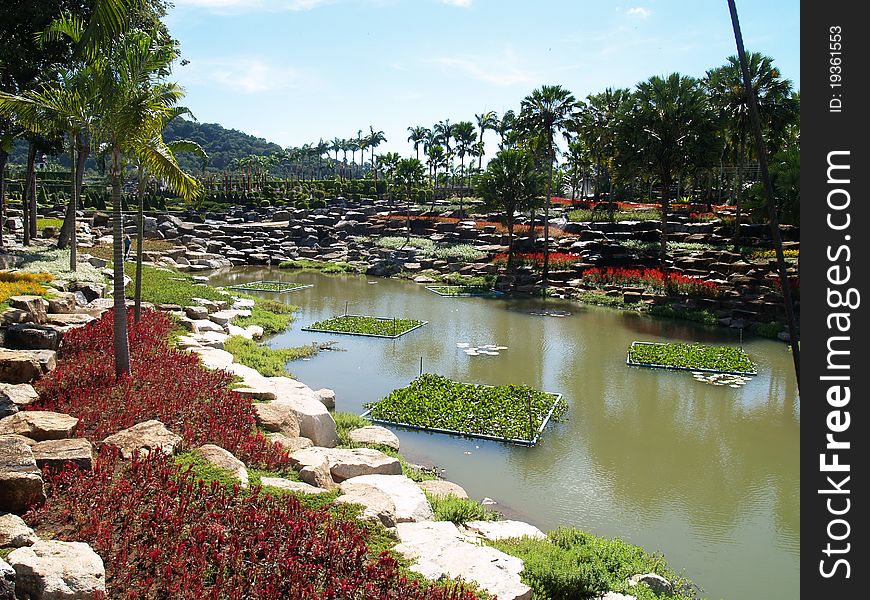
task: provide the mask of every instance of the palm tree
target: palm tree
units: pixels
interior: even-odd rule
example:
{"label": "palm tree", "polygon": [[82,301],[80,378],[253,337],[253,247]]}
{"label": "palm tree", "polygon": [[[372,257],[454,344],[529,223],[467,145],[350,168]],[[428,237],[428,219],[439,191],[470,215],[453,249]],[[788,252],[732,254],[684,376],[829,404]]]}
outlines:
{"label": "palm tree", "polygon": [[479,146],[476,150],[478,158],[478,171],[481,171],[482,167],[482,158],[484,154],[484,146],[483,137],[486,130],[498,131],[499,121],[496,111],[488,111],[481,114],[475,114],[475,117],[479,131],[479,137],[478,142]]}
{"label": "palm tree", "polygon": [[514,129],[516,125],[516,116],[513,110],[507,110],[498,124],[496,130],[500,137],[499,149],[501,150],[512,147],[510,134]]}
{"label": "palm tree", "polygon": [[674,73],[664,78],[656,76],[638,84],[633,105],[621,121],[617,131],[620,147],[617,152],[619,162],[659,178],[662,187],[661,216],[661,261],[663,270],[667,273],[667,227],[671,185],[687,171],[697,165],[711,164],[716,158],[718,147],[715,126],[715,115],[698,79]]}
{"label": "palm tree", "polygon": [[545,240],[543,268],[542,273],[545,288],[547,284],[549,261],[549,208],[552,195],[553,169],[556,158],[555,135],[561,132],[566,135],[572,126],[577,104],[575,97],[567,90],[557,85],[545,85],[535,90],[521,102],[520,123],[525,130],[541,137],[549,164],[549,174],[545,207],[544,236]]}
{"label": "palm tree", "polygon": [[[463,121],[453,125],[453,131],[456,144],[456,151],[460,159],[461,165],[461,175],[464,175],[465,167],[465,157],[472,153],[476,140],[475,127],[473,123],[468,121]],[[463,208],[462,203],[462,198],[460,198],[460,212]]]}
{"label": "palm tree", "polygon": [[397,183],[404,188],[406,204],[406,244],[410,239],[410,204],[414,187],[419,185],[422,181],[424,176],[424,167],[418,159],[410,158],[398,160],[395,166],[395,172]]}
{"label": "palm tree", "polygon": [[477,180],[476,192],[484,200],[484,206],[487,210],[501,212],[503,221],[508,231],[508,268],[512,264],[513,250],[513,235],[516,218],[516,213],[528,209],[540,194],[543,187],[542,178],[529,154],[521,150],[507,149],[498,152]]}
{"label": "palm tree", "polygon": [[606,88],[602,93],[589,95],[585,103],[581,104],[577,126],[577,132],[584,138],[586,145],[594,154],[596,161],[595,201],[599,201],[602,175],[606,170],[610,185],[610,190],[608,194],[608,202],[612,203],[613,181],[613,162],[616,152],[615,144],[616,140],[615,133],[620,120],[629,106],[632,97],[630,90]]}
{"label": "palm tree", "polygon": [[[744,85],[739,59],[735,56],[730,56],[725,65],[708,71],[705,82],[713,105],[724,125],[728,151],[737,166],[735,193],[735,251],[739,250],[742,201],[742,171],[746,162],[755,154],[751,138],[751,122],[749,107],[749,95]],[[759,53],[748,53],[746,58],[762,129],[774,153],[783,138],[786,128],[794,119],[798,108],[791,95],[791,81],[782,78],[778,69],[774,67],[772,59]]]}
{"label": "palm tree", "polygon": [[409,134],[408,141],[412,143],[415,151],[417,160],[419,160],[420,154],[420,146],[423,145],[425,149],[425,142],[429,131],[426,127],[420,126],[407,127]]}
{"label": "palm tree", "polygon": [[450,141],[453,136],[454,129],[448,118],[435,124],[432,131],[435,133],[437,143],[443,146],[445,158],[445,176],[448,177],[450,165],[452,167]]}
{"label": "palm tree", "polygon": [[374,171],[374,178],[377,183],[377,169],[374,152],[376,147],[382,143],[387,141],[383,131],[375,131],[371,125],[370,127],[370,132],[366,142],[367,146],[371,148],[372,158],[372,167]]}

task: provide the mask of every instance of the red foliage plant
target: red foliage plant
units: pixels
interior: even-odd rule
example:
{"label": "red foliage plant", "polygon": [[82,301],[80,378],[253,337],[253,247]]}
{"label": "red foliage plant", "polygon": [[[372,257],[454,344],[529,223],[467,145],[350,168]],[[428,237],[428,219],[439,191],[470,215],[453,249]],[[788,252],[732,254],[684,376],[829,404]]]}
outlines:
{"label": "red foliage plant", "polygon": [[[513,266],[527,266],[540,271],[543,267],[544,256],[543,252],[531,253],[514,253],[513,258]],[[568,253],[556,252],[549,253],[549,262],[550,268],[556,270],[569,268],[581,259],[580,255]],[[496,266],[503,267],[507,265],[508,257],[508,253],[499,253],[494,257],[493,262]]]}
{"label": "red foliage plant", "polygon": [[659,269],[592,268],[586,270],[583,275],[584,282],[595,287],[602,287],[606,285],[629,286],[637,286],[656,291],[666,291],[673,294],[700,297],[714,298],[719,296],[720,292],[719,286],[713,281],[706,280],[677,273],[671,273],[666,280],[663,272]]}
{"label": "red foliage plant", "polygon": [[365,529],[352,520],[305,508],[292,496],[273,497],[256,488],[249,491],[204,482],[159,453],[134,458],[133,463],[122,463],[116,449],[104,448],[90,472],[70,466],[59,472],[46,471],[49,497],[45,505],[25,517],[33,524],[49,518],[59,537],[87,541],[104,560],[108,593],[114,599],[170,598],[182,600],[238,600],[254,598],[261,600],[475,600],[475,596],[459,587],[424,587],[401,576],[396,561],[386,553],[370,556]]}
{"label": "red foliage plant", "polygon": [[36,384],[41,399],[30,408],[62,412],[80,418],[79,434],[95,441],[146,420],[157,419],[182,437],[185,446],[192,447],[208,443],[216,444],[230,451],[244,462],[273,470],[289,468],[288,454],[256,431],[252,401],[226,388],[233,376],[223,371],[210,371],[201,365],[196,355],[170,347],[169,340],[172,324],[166,316],[156,311],[144,311],[139,323],[133,323],[132,312],[127,315],[132,368],[132,376],[116,379],[114,369],[112,313],[107,313],[95,322],[65,334],[56,370]]}

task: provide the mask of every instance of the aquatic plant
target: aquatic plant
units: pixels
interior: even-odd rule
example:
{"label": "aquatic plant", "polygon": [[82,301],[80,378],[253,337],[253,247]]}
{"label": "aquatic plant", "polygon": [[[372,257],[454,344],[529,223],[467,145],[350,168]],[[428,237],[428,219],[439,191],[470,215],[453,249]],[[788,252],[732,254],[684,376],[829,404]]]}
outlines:
{"label": "aquatic plant", "polygon": [[755,366],[742,348],[727,346],[715,346],[685,343],[644,343],[634,342],[628,352],[628,359],[630,363],[639,365],[696,370],[710,370],[728,372],[738,372],[742,373],[755,372]]}
{"label": "aquatic plant", "polygon": [[313,323],[303,330],[322,331],[373,336],[396,337],[424,324],[423,321],[409,319],[387,318],[351,315],[343,315]]}

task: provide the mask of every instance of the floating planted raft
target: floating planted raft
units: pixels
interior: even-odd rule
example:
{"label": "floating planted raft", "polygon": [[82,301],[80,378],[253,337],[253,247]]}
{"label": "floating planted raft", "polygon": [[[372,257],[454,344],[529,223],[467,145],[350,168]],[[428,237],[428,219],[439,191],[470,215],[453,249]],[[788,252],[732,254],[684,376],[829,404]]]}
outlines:
{"label": "floating planted raft", "polygon": [[343,315],[316,322],[309,326],[301,329],[304,331],[341,334],[395,339],[425,325],[428,321],[359,315]]}
{"label": "floating planted raft", "polygon": [[427,286],[426,289],[443,297],[494,297],[503,296],[504,293],[490,288],[474,286],[452,286],[447,285],[443,286]]}
{"label": "floating planted raft", "polygon": [[543,392],[523,385],[491,386],[457,382],[438,375],[424,374],[411,382],[409,386],[394,391],[380,401],[367,405],[368,409],[364,415],[377,423],[426,431],[507,442],[527,446],[535,446],[549,421],[557,421],[565,414],[566,406],[561,394]]}
{"label": "floating planted raft", "polygon": [[283,293],[290,292],[312,287],[312,284],[305,284],[276,281],[267,281],[263,280],[227,286],[232,289],[266,292]]}
{"label": "floating planted raft", "polygon": [[757,375],[756,367],[742,348],[727,346],[718,346],[684,343],[659,343],[634,341],[628,351],[626,363],[631,366],[741,375]]}

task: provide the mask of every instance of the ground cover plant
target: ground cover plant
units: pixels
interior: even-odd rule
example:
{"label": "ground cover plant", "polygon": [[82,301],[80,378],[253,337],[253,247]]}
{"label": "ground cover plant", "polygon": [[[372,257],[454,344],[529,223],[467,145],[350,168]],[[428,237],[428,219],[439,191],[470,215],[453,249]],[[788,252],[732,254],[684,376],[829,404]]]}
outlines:
{"label": "ground cover plant", "polygon": [[319,352],[315,345],[307,345],[291,348],[276,349],[260,345],[255,341],[239,336],[230,336],[224,343],[224,349],[232,354],[235,361],[256,370],[266,377],[275,377],[279,376],[292,377],[291,373],[286,370],[286,364],[291,361],[311,357]]}
{"label": "ground cover plant", "polygon": [[474,600],[474,595],[455,586],[425,586],[401,576],[399,562],[384,552],[372,554],[366,527],[323,510],[310,510],[292,495],[270,495],[256,488],[250,491],[201,480],[190,470],[157,453],[122,464],[116,452],[102,450],[92,472],[71,468],[46,474],[49,497],[44,506],[28,514],[27,520],[40,531],[40,523],[49,523],[55,538],[89,542],[104,560],[110,599],[132,598],[227,599],[257,598],[263,600],[328,600],[373,598],[403,600]]}
{"label": "ground cover plant", "polygon": [[395,250],[407,248],[413,248],[418,250],[418,256],[442,260],[454,260],[460,262],[473,262],[485,257],[486,253],[469,244],[438,244],[427,238],[413,236],[409,238],[400,236],[384,236],[373,241],[380,247]]}
{"label": "ground cover plant", "polygon": [[597,288],[601,288],[610,285],[625,287],[641,287],[650,292],[697,297],[714,298],[719,296],[720,290],[717,282],[671,272],[666,277],[664,272],[656,268],[634,269],[615,267],[606,268],[591,268],[584,271],[582,279],[586,285]]}
{"label": "ground cover plant", "polygon": [[158,312],[145,310],[139,323],[134,323],[131,311],[128,318],[132,376],[117,379],[114,372],[113,329],[111,312],[83,328],[72,330],[65,335],[56,370],[35,384],[41,399],[29,407],[36,410],[50,410],[72,415],[80,419],[78,434],[96,442],[120,430],[150,419],[157,419],[183,438],[182,449],[212,443],[225,448],[248,464],[274,470],[289,469],[289,456],[256,431],[252,402],[225,387],[233,381],[232,375],[220,370],[210,371],[201,365],[197,356],[171,347],[169,339],[173,326],[169,318]]}
{"label": "ground cover plant", "polygon": [[69,270],[70,260],[70,250],[46,249],[39,250],[29,250],[15,255],[19,258],[18,268],[19,272],[43,273],[49,273],[56,279],[70,281],[105,282],[105,278],[101,271],[88,263],[79,262],[75,272]]}
{"label": "ground cover plant", "polygon": [[436,293],[442,296],[491,296],[498,295],[500,293],[487,286],[463,285],[443,285],[439,286],[427,286],[427,289]]}
{"label": "ground cover plant", "polygon": [[[102,244],[89,247],[79,247],[79,251],[109,261],[113,261],[113,248],[111,244]],[[170,241],[149,239],[145,238],[143,241],[143,252],[157,252],[161,253],[169,251],[176,247],[176,244]],[[135,257],[136,241],[134,237],[133,242],[128,260],[133,261]]]}
{"label": "ground cover plant", "polygon": [[289,282],[262,281],[255,281],[229,286],[234,289],[282,293],[310,287],[312,287],[308,284]]}
{"label": "ground cover plant", "polygon": [[[771,260],[776,259],[776,251],[772,249],[762,250],[752,252],[749,258],[752,260]],[[795,260],[799,259],[800,249],[784,249],[783,253],[786,260]]]}
{"label": "ground cover plant", "polygon": [[375,336],[394,337],[399,336],[425,324],[425,322],[411,319],[385,318],[351,315],[343,315],[313,323],[304,330]]}
{"label": "ground cover plant", "polygon": [[266,335],[272,335],[285,331],[294,319],[293,313],[299,310],[298,306],[253,297],[255,304],[250,308],[251,316],[236,316],[231,323],[240,327],[246,327],[250,325],[255,325],[261,327]]}
{"label": "ground cover plant", "polygon": [[484,435],[530,441],[534,438],[554,403],[552,420],[558,421],[566,412],[566,404],[552,395],[523,385],[489,386],[455,382],[441,376],[430,374],[423,374],[404,388],[395,390],[382,400],[367,405],[372,419],[420,427],[444,429],[471,435]]}
{"label": "ground cover plant", "polygon": [[349,263],[338,261],[324,261],[312,259],[298,259],[279,262],[279,268],[288,270],[297,269],[317,270],[326,274],[359,273],[361,269]]}
{"label": "ground cover plant", "polygon": [[642,343],[634,342],[628,352],[628,359],[630,363],[643,365],[694,370],[710,370],[728,372],[755,373],[755,366],[742,348],[727,346],[714,346],[684,343]]}
{"label": "ground cover plant", "polygon": [[[513,267],[519,267],[523,266],[538,270],[543,269],[544,256],[544,252],[521,252],[513,254],[512,263]],[[581,256],[577,254],[558,252],[549,252],[549,266],[550,270],[558,270],[569,269],[576,263],[581,260]],[[506,267],[508,262],[508,253],[500,253],[495,256],[492,263],[499,267]]]}
{"label": "ground cover plant", "polygon": [[592,222],[615,221],[639,221],[660,220],[661,216],[659,211],[654,209],[640,209],[618,210],[612,212],[600,209],[596,210],[582,209],[575,209],[568,212],[568,220],[572,222]]}
{"label": "ground cover plant", "polygon": [[424,492],[427,499],[432,507],[435,521],[450,521],[459,525],[471,521],[495,521],[501,519],[499,514],[486,508],[481,503],[469,498],[462,498],[452,495],[441,495]]}
{"label": "ground cover plant", "polygon": [[624,593],[641,600],[653,600],[660,597],[644,584],[630,586],[628,580],[632,575],[653,572],[663,577],[673,584],[675,592],[670,598],[674,600],[693,600],[697,597],[691,584],[672,570],[661,555],[647,553],[643,549],[618,539],[605,539],[573,528],[561,527],[549,532],[546,539],[520,538],[488,543],[493,547],[523,559],[524,563],[521,580],[533,589],[533,600],[569,600],[594,597],[610,591]]}
{"label": "ground cover plant", "polygon": [[37,227],[38,231],[44,231],[47,227],[52,227],[58,230],[62,227],[63,223],[63,219],[51,218],[37,218]]}
{"label": "ground cover plant", "polygon": [[41,296],[45,295],[48,291],[44,284],[53,280],[53,276],[49,273],[4,272],[0,272],[0,303],[6,302],[11,296],[28,295],[32,295]]}
{"label": "ground cover plant", "polygon": [[[212,287],[194,282],[190,277],[171,269],[143,266],[142,271],[142,300],[155,304],[174,304],[182,306],[189,306],[195,304],[194,298],[200,298],[213,301],[228,301],[230,296]],[[127,287],[126,294],[128,298],[132,298],[134,292],[133,285]]]}

